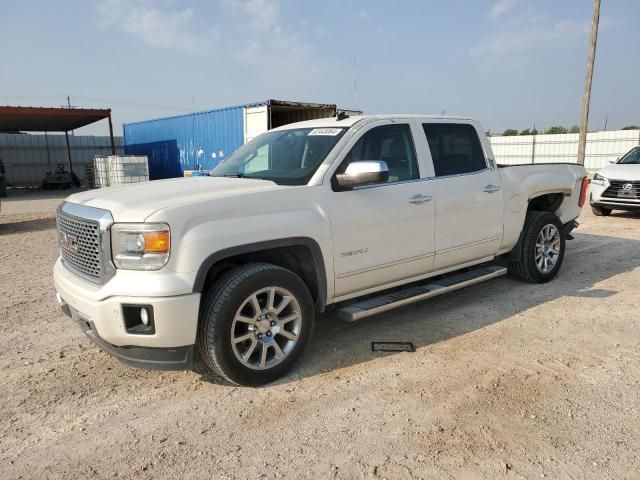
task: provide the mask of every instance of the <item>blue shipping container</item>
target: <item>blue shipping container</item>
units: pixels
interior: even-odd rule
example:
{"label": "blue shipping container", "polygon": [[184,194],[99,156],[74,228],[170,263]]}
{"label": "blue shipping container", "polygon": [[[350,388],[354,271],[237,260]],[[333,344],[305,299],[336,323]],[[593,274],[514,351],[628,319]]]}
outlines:
{"label": "blue shipping container", "polygon": [[127,124],[123,125],[125,140],[125,155],[148,155],[150,180],[179,177],[183,175],[184,170],[194,170],[199,167],[205,170],[210,170],[240,147],[244,141],[244,105],[222,109]]}
{"label": "blue shipping container", "polygon": [[151,180],[183,176],[185,170],[210,170],[234,152],[246,141],[272,128],[299,121],[336,116],[336,105],[293,102],[278,100],[265,101],[214,110],[128,124],[124,125],[124,144],[125,154],[138,155],[147,155],[149,162],[149,174]]}

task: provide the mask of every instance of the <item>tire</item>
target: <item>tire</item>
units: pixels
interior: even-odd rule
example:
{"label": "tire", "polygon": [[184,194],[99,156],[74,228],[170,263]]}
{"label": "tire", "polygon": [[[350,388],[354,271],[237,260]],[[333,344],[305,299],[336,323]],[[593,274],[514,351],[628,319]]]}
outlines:
{"label": "tire", "polygon": [[[518,257],[514,260],[509,261],[508,268],[511,275],[517,279],[531,283],[546,283],[555,277],[559,270],[563,261],[566,241],[563,232],[563,225],[559,218],[551,212],[532,211],[527,215],[521,248]],[[553,232],[553,238],[548,241],[546,235]],[[543,251],[539,249],[539,243],[542,238]]]}
{"label": "tire", "polygon": [[[252,386],[264,385],[285,375],[292,368],[309,341],[315,324],[315,310],[312,297],[305,283],[293,272],[274,265],[256,263],[241,266],[234,269],[217,282],[206,292],[200,311],[197,347],[206,366],[224,383]],[[253,297],[257,300],[261,311],[257,313]]]}
{"label": "tire", "polygon": [[612,213],[612,209],[600,206],[592,205],[591,204],[591,208],[594,215],[599,216],[608,216]]}

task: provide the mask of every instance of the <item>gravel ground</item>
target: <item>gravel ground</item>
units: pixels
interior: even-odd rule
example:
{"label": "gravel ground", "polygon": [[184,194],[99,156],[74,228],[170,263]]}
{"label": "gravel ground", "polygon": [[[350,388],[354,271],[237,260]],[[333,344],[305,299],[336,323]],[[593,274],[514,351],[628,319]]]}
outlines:
{"label": "gravel ground", "polygon": [[[0,479],[69,478],[386,478],[390,479],[475,478],[640,478],[640,317],[640,217],[623,213],[600,219],[585,211],[558,278],[547,285],[526,285],[505,277],[367,320],[347,325],[328,314],[319,325],[314,340],[298,368],[284,380],[261,389],[235,388],[213,383],[202,366],[188,372],[154,372],[128,368],[95,348],[55,306],[51,270],[57,254],[52,199],[40,213],[17,213],[19,202],[0,218]],[[372,340],[413,341],[416,353],[373,353],[369,347]]]}

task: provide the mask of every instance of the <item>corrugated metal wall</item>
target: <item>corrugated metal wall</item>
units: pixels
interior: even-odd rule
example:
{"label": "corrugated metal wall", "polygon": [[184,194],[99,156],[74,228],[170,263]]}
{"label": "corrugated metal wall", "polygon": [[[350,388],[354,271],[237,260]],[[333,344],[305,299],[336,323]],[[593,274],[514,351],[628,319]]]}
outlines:
{"label": "corrugated metal wall", "polygon": [[[534,136],[491,136],[489,139],[498,164],[561,163],[564,162],[577,163],[578,143],[579,134],[564,134],[550,135],[542,134]],[[640,130],[622,130],[618,131],[607,131],[588,133],[585,157],[585,169],[590,170],[597,170],[608,165],[610,160],[615,160],[640,143]]]}
{"label": "corrugated metal wall", "polygon": [[244,129],[243,106],[222,109],[135,123],[124,124],[125,154],[138,155],[149,155],[149,172],[151,180],[181,176],[184,170],[194,170],[198,164],[207,171],[212,168],[242,145],[244,140]]}
{"label": "corrugated metal wall", "polygon": [[[0,134],[0,156],[5,166],[7,183],[12,186],[36,186],[41,184],[46,172],[60,164],[64,164],[68,169],[68,157],[65,136],[58,134]],[[70,135],[69,139],[73,169],[80,179],[84,182],[84,171],[87,164],[92,163],[95,155],[111,155],[111,149],[110,138],[99,136],[80,136]],[[123,154],[123,137],[114,137],[117,154]]]}
{"label": "corrugated metal wall", "polygon": [[302,109],[283,110],[278,107],[272,107],[271,112],[271,128],[274,128],[288,124],[293,123],[310,120],[332,117],[336,115],[336,108],[324,108]]}
{"label": "corrugated metal wall", "polygon": [[238,106],[128,124],[124,124],[125,153],[133,155],[147,155],[149,159],[149,172],[151,180],[182,176],[185,170],[194,170],[199,166],[205,170],[210,170],[238,149],[242,144],[268,129],[294,122],[335,116],[336,106],[332,104],[321,104],[283,101],[279,100],[266,100]]}

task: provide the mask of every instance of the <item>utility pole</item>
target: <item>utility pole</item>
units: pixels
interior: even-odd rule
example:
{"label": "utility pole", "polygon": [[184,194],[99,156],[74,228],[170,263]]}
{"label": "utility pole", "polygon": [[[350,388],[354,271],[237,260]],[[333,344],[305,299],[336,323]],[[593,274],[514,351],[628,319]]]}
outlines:
{"label": "utility pole", "polygon": [[353,109],[357,111],[357,61],[356,52],[354,48],[353,55],[352,63],[353,77]]}
{"label": "utility pole", "polygon": [[531,163],[534,164],[535,162],[536,139],[537,130],[536,129],[535,124],[534,122],[532,134],[533,135],[532,140],[532,156]]}
{"label": "utility pole", "polygon": [[582,111],[580,125],[580,130],[578,150],[578,164],[584,165],[585,161],[586,140],[587,134],[589,111],[591,90],[596,49],[597,37],[601,0],[594,0],[594,4],[591,33],[587,66],[582,102]]}
{"label": "utility pole", "polygon": [[[72,107],[70,100],[70,96],[68,95],[67,95],[67,106],[70,110]],[[70,149],[69,151],[69,160],[70,168],[72,171],[71,162],[71,156]],[[67,138],[67,148],[69,149],[69,147],[68,136],[68,130],[65,134]],[[75,134],[73,130],[72,131],[72,136],[76,135]]]}

